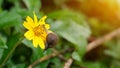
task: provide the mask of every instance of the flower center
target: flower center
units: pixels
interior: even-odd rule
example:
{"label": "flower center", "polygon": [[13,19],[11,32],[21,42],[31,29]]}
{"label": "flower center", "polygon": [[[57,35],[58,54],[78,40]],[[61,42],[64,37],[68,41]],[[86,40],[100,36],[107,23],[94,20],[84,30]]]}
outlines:
{"label": "flower center", "polygon": [[46,32],[44,26],[42,25],[40,25],[36,27],[33,29],[35,35],[39,37],[42,36],[40,37],[45,37],[46,36]]}

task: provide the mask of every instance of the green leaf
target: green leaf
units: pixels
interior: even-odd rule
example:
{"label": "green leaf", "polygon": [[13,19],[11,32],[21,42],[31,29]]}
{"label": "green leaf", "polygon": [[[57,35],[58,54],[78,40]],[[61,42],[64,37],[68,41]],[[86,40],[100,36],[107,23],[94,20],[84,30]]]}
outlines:
{"label": "green leaf", "polygon": [[23,0],[25,4],[29,10],[39,12],[39,10],[41,6],[40,0]]}
{"label": "green leaf", "polygon": [[4,0],[0,0],[0,9],[2,7],[3,1]]}
{"label": "green leaf", "polygon": [[90,36],[91,32],[87,23],[84,16],[82,14],[78,13],[68,10],[59,10],[61,11],[56,11],[49,14],[48,17],[49,17],[56,20],[54,24],[53,22],[55,21],[50,21],[52,26],[51,27],[52,30],[56,30],[56,31],[60,29],[63,30],[68,31],[64,29],[69,27],[72,31],[73,30],[78,31],[78,34],[80,31],[80,35],[81,33],[84,37],[88,38]]}
{"label": "green leaf", "polygon": [[74,44],[75,47],[79,54],[80,55],[82,56],[85,52],[86,47],[87,43],[87,39],[86,39],[90,33],[89,34],[90,31],[86,28],[78,24],[71,20],[66,20],[68,21],[57,21],[53,24],[52,25],[53,28],[51,29],[54,31],[59,35],[61,36],[70,42]]}
{"label": "green leaf", "polygon": [[120,61],[118,60],[113,60],[110,66],[110,68],[120,68]]}
{"label": "green leaf", "polygon": [[27,9],[15,8],[14,11],[15,11],[23,18],[27,18],[25,17],[29,15],[31,18],[33,15],[33,13],[32,12],[27,10]]}
{"label": "green leaf", "polygon": [[20,24],[20,16],[16,13],[14,11],[6,12],[8,11],[4,11],[0,13],[0,21],[1,21],[0,25],[0,29],[6,28],[7,27],[16,26]]}
{"label": "green leaf", "polygon": [[98,62],[87,62],[83,64],[85,65],[84,66],[87,68],[104,68],[100,66],[102,65]]}
{"label": "green leaf", "polygon": [[120,52],[119,54],[120,50],[120,38],[117,38],[117,39],[113,41],[114,40],[108,41],[110,42],[106,42],[106,45],[108,45],[109,49],[105,50],[105,54],[110,56],[114,58],[115,59],[120,59]]}
{"label": "green leaf", "polygon": [[0,61],[1,59],[1,58],[3,54],[4,49],[1,49],[0,47]]}
{"label": "green leaf", "polygon": [[80,57],[81,58],[84,54],[86,50],[87,40],[88,37],[90,36],[91,32],[85,20],[83,15],[81,14],[79,14],[75,12],[67,10],[59,10],[61,11],[57,11],[50,14],[48,16],[56,20],[54,21],[47,20],[51,22],[51,30],[52,30],[58,34],[60,36],[67,40],[71,43],[73,43],[74,46]]}
{"label": "green leaf", "polygon": [[21,63],[23,64],[12,65],[14,66],[9,66],[9,68],[24,68],[28,67],[24,64],[26,63]]}
{"label": "green leaf", "polygon": [[72,58],[77,61],[80,62],[81,62],[82,57],[81,59],[79,55],[77,52],[73,52],[72,54]]}
{"label": "green leaf", "polygon": [[5,68],[27,68],[27,65],[25,63],[15,64],[11,61],[13,60],[9,60],[6,64],[7,65],[3,68],[7,67]]}
{"label": "green leaf", "polygon": [[44,61],[46,62],[38,63],[40,64],[34,67],[35,68],[47,68],[49,61],[49,60]]}
{"label": "green leaf", "polygon": [[83,26],[84,26],[89,29],[89,28],[85,19],[85,16],[83,14],[75,12],[75,11],[68,10],[64,9],[66,10],[61,10],[50,13],[48,16],[49,17],[53,19],[61,20],[65,21],[66,19],[70,19],[75,21],[77,23]]}
{"label": "green leaf", "polygon": [[[32,63],[37,60],[46,55],[50,54],[52,52],[49,48],[47,51],[43,51],[40,47],[36,48],[34,48],[32,42],[25,39],[21,42],[32,49],[33,51],[31,59],[31,63]],[[49,62],[49,60],[46,61],[41,63],[34,68],[46,68]]]}
{"label": "green leaf", "polygon": [[[99,20],[95,18],[91,18],[89,19],[88,20],[90,27],[91,25],[92,34],[95,36],[100,36],[102,33],[102,35],[109,32],[113,30],[113,27],[109,26],[111,25],[105,22],[102,22]],[[102,24],[101,25],[101,23],[102,23]]]}
{"label": "green leaf", "polygon": [[6,38],[0,34],[0,61],[3,54],[4,49],[7,48],[6,43]]}
{"label": "green leaf", "polygon": [[43,56],[43,50],[38,47],[39,48],[34,48],[32,42],[28,40],[25,39],[21,42],[24,42],[22,43],[29,47],[33,50],[33,52],[31,60],[33,62]]}
{"label": "green leaf", "polygon": [[0,48],[7,48],[6,43],[6,38],[1,35],[0,36]]}
{"label": "green leaf", "polygon": [[20,35],[17,34],[9,36],[7,40],[7,44],[8,48],[6,49],[4,49],[3,55],[0,61],[0,66],[3,66],[11,56],[13,52],[18,44],[20,40],[19,36]]}
{"label": "green leaf", "polygon": [[60,67],[58,68],[63,68],[63,64],[59,58],[57,57],[55,57],[51,59],[50,62],[51,63],[53,64],[49,65],[50,68],[55,68]]}

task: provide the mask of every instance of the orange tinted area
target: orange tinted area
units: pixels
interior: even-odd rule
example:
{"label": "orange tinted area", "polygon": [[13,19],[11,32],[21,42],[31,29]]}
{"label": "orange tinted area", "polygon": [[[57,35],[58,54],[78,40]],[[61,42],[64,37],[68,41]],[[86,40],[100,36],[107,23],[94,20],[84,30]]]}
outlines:
{"label": "orange tinted area", "polygon": [[68,7],[78,11],[79,12],[81,12],[86,13],[84,14],[88,16],[86,17],[93,17],[97,18],[102,21],[104,21],[110,23],[110,25],[114,26],[115,27],[119,27],[120,25],[119,21],[120,23],[120,0],[89,0],[83,1],[85,0],[81,1],[83,0],[80,1],[76,0],[70,0],[66,3],[67,7]]}

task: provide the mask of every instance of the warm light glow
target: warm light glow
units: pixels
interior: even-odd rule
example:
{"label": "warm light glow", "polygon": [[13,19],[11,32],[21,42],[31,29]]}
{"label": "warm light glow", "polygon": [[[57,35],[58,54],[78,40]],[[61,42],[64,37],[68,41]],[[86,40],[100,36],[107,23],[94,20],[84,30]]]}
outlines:
{"label": "warm light glow", "polygon": [[118,4],[120,4],[120,0],[117,0]]}
{"label": "warm light glow", "polygon": [[120,8],[120,0],[117,0],[117,4],[119,5]]}
{"label": "warm light glow", "polygon": [[106,3],[109,5],[117,7],[120,7],[120,0],[106,0]]}
{"label": "warm light glow", "polygon": [[[114,27],[119,27],[120,25],[117,24],[120,24],[119,21],[120,23],[120,0],[88,0],[83,2],[82,1],[82,5],[79,5],[81,6],[77,8],[81,10],[79,11],[81,11],[89,17],[94,17],[102,21],[108,21],[106,22]],[[76,9],[76,6],[75,7]]]}

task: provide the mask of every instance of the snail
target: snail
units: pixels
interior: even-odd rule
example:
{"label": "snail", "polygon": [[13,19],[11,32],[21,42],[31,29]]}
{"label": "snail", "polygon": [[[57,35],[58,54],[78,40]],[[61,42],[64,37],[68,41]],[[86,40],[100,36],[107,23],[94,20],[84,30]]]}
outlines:
{"label": "snail", "polygon": [[58,42],[58,37],[55,33],[51,32],[47,34],[49,35],[46,36],[46,49],[45,50],[49,48],[51,48],[55,46]]}

